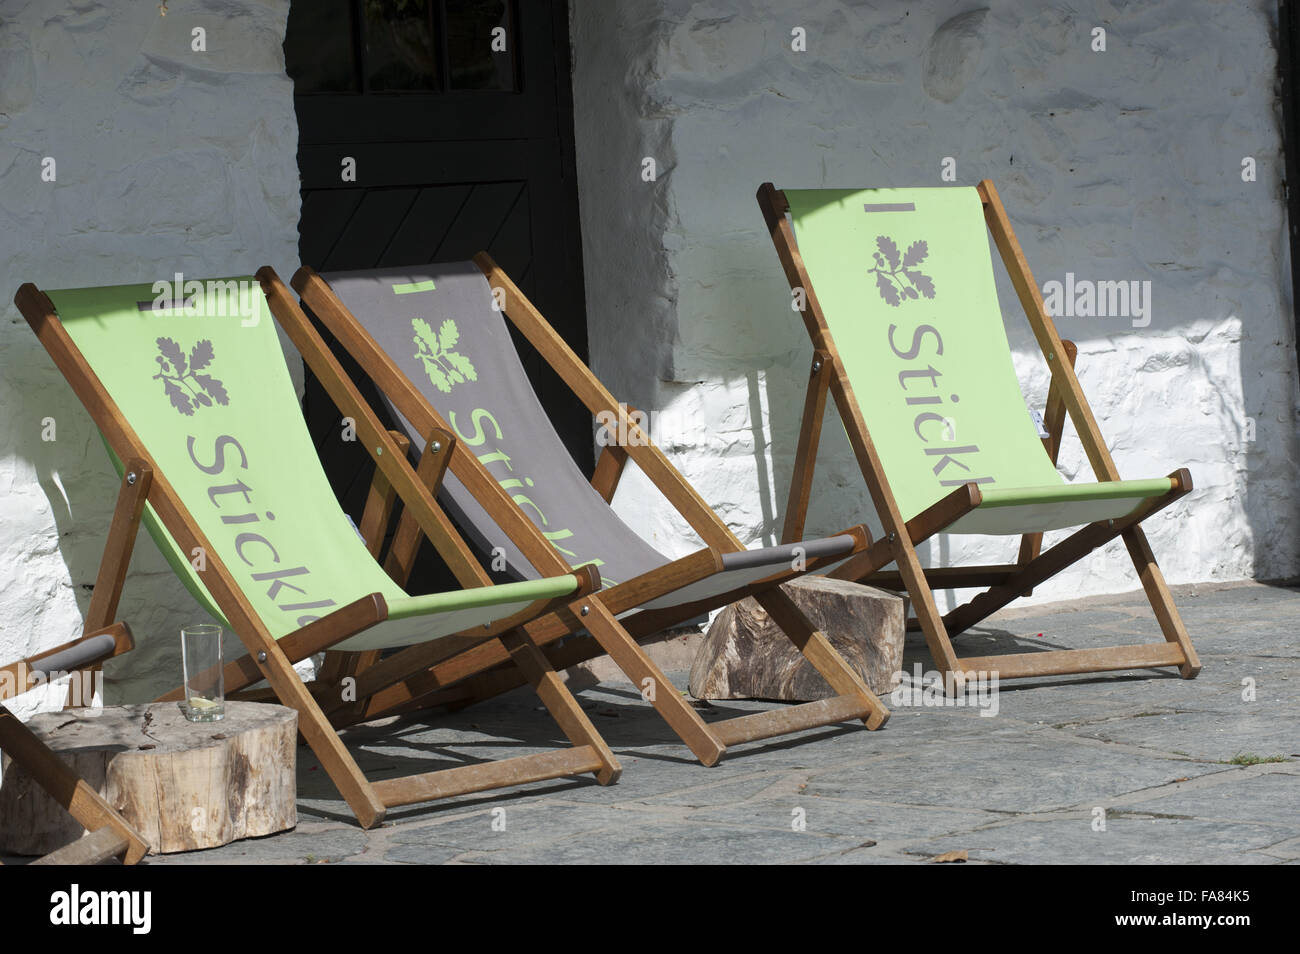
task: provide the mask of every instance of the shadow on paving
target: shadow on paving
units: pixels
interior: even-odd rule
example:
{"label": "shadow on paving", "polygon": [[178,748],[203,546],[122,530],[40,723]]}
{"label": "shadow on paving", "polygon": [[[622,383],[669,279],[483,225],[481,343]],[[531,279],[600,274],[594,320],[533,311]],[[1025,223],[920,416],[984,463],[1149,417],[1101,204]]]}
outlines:
{"label": "shadow on paving", "polygon": [[[1175,586],[1175,597],[1205,668],[1190,682],[1159,670],[1028,679],[998,687],[993,712],[973,706],[888,703],[894,715],[879,733],[848,724],[735,748],[713,769],[701,766],[629,683],[609,682],[581,689],[579,699],[624,766],[619,784],[601,788],[591,779],[559,780],[394,810],[380,829],[362,832],[307,748],[299,748],[299,825],[296,831],[149,863],[833,863],[923,863],[947,851],[967,851],[970,863],[1286,863],[1300,860],[1300,697],[1300,592],[1293,585],[1250,584]],[[567,742],[531,693],[519,691],[459,712],[418,714],[350,730],[343,738],[373,779],[559,748]],[[959,653],[980,655],[1091,647],[1162,638],[1145,600],[1139,593],[1007,610],[957,640]],[[729,700],[701,708],[706,722],[771,708],[773,704]],[[920,634],[908,634],[904,669],[932,667]]]}

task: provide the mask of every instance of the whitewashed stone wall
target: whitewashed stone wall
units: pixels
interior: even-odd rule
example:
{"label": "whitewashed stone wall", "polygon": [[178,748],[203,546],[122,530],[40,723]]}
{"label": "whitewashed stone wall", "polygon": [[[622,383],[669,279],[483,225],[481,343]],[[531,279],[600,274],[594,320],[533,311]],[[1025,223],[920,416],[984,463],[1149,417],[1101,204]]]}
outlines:
{"label": "whitewashed stone wall", "polygon": [[[165,17],[156,2],[136,0],[0,0],[0,268],[4,310],[0,336],[0,663],[79,636],[118,485],[105,451],[85,412],[12,303],[12,295],[24,280],[49,288],[158,280],[179,270],[193,277],[251,272],[266,263],[289,275],[297,265],[298,180],[292,91],[281,49],[289,0],[169,0]],[[179,682],[178,628],[201,613],[167,568],[152,541],[142,533],[119,613],[136,632],[138,649],[106,669],[108,699],[143,700]],[[54,157],[56,181],[41,181],[43,158]],[[206,53],[191,50],[195,27],[206,30]],[[42,441],[44,418],[54,418],[56,440]],[[34,692],[21,700],[20,713],[40,704]]]}
{"label": "whitewashed stone wall", "polygon": [[[810,350],[753,197],[762,180],[790,187],[940,185],[941,162],[953,157],[959,185],[995,180],[1039,283],[1066,278],[1151,281],[1153,311],[1146,328],[1122,318],[1060,318],[1058,328],[1080,345],[1079,374],[1122,473],[1134,477],[1162,475],[1184,463],[1192,470],[1196,492],[1147,524],[1157,555],[1172,582],[1289,576],[1297,573],[1296,362],[1291,320],[1272,4],[1173,0],[1136,4],[920,3],[867,5],[826,0],[693,3],[682,0],[575,0],[572,28],[578,164],[592,362],[621,398],[652,412],[655,437],[738,533],[753,544],[774,542],[780,531]],[[872,518],[869,500],[841,428],[825,429],[808,531],[811,535]],[[1138,585],[1121,547],[1115,545],[1035,591],[1038,600],[1131,590]],[[636,475],[622,486],[615,504],[628,520],[663,548],[683,553],[697,544]],[[1008,282],[1000,278],[1000,291],[1028,402],[1044,406],[1047,376]],[[1003,562],[1015,556],[1015,540],[954,536],[922,549],[923,559]],[[1068,427],[1060,467],[1069,478],[1091,478],[1077,439]],[[1242,181],[1242,159],[1256,159],[1257,182]],[[790,49],[795,27],[806,29],[807,52]],[[642,181],[643,158],[656,159],[658,179]],[[1095,27],[1106,30],[1106,51],[1092,50]]]}
{"label": "whitewashed stone wall", "polygon": [[[783,186],[938,185],[942,158],[956,158],[958,182],[997,181],[1040,283],[1065,277],[1151,280],[1155,311],[1144,329],[1118,319],[1061,318],[1060,330],[1080,343],[1080,374],[1123,472],[1139,477],[1189,464],[1198,490],[1152,525],[1155,547],[1172,581],[1288,576],[1297,572],[1295,363],[1289,307],[1271,4],[1168,0],[1134,5],[882,5],[883,9],[821,0],[689,4],[686,0],[574,0],[572,31],[579,171],[593,364],[621,397],[652,412],[655,435],[745,540],[763,544],[779,533],[809,352],[752,196],[765,178]],[[0,264],[5,312],[0,338],[0,661],[77,636],[118,486],[88,418],[8,299],[23,280],[58,287],[252,270],[266,262],[288,275],[296,265],[298,189],[292,92],[280,50],[289,0],[169,0],[165,18],[156,3],[121,0],[0,0]],[[108,671],[108,698],[144,698],[176,682],[176,631],[197,612],[148,539],[142,536],[121,607],[142,647]],[[809,532],[830,531],[868,516],[868,500],[841,431],[825,431]],[[664,550],[686,552],[694,541],[634,473],[616,499],[625,516]],[[1036,600],[1133,588],[1132,576],[1111,550],[1036,591]],[[1042,406],[1047,382],[1023,323],[1010,325],[1030,403]],[[928,557],[1002,560],[1014,553],[1010,541],[953,537]],[[1061,467],[1072,478],[1088,474],[1076,439],[1067,436]],[[1241,182],[1242,157],[1257,159],[1258,182]],[[791,29],[807,30],[807,52],[790,51]],[[1089,49],[1094,26],[1107,30],[1107,52]],[[57,181],[41,182],[41,160],[56,159]],[[191,51],[194,27],[206,29],[207,53]],[[55,418],[57,440],[41,441],[44,418]],[[656,160],[657,181],[641,180],[644,158]]]}

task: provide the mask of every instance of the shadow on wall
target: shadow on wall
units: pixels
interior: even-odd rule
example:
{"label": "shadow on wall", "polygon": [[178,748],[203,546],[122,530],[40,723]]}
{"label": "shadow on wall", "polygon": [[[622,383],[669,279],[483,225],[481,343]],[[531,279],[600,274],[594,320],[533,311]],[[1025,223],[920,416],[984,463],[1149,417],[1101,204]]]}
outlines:
{"label": "shadow on wall", "polygon": [[[103,442],[85,410],[29,331],[26,340],[7,347],[7,359],[22,359],[39,386],[15,388],[22,396],[14,417],[22,422],[8,456],[14,468],[31,472],[50,510],[46,515],[31,488],[32,514],[43,526],[55,525],[51,551],[23,556],[40,569],[29,576],[32,637],[28,644],[34,650],[80,634],[66,631],[86,615],[100,567],[116,500],[121,486]],[[207,615],[178,581],[143,527],[137,536],[128,575],[114,620],[126,620],[137,638],[137,649],[120,660],[111,660],[104,667],[105,702],[145,702],[180,683],[179,627],[190,622],[208,622]],[[237,640],[227,633],[226,653],[243,650]],[[57,558],[61,559],[67,574],[52,572]],[[33,537],[23,536],[22,545],[29,546]],[[69,585],[76,619],[69,604]]]}
{"label": "shadow on wall", "polygon": [[[781,531],[811,353],[752,194],[763,180],[784,188],[912,187],[995,181],[1039,286],[1062,283],[1060,333],[1079,344],[1079,377],[1122,474],[1140,478],[1189,467],[1196,490],[1145,524],[1165,573],[1173,582],[1285,575],[1300,570],[1294,478],[1297,468],[1295,351],[1285,297],[1285,230],[1274,63],[1274,5],[1168,0],[1119,7],[1097,1],[1029,8],[1006,0],[955,13],[951,4],[921,1],[902,7],[806,0],[797,7],[759,0],[716,14],[688,4],[574,2],[576,126],[593,333],[602,320],[621,333],[591,336],[596,371],[616,388],[662,376],[659,407],[691,410],[673,437],[674,459],[744,540],[771,542]],[[807,535],[871,519],[873,508],[839,423],[826,418]],[[1033,596],[1047,599],[1132,589],[1138,585],[1120,544],[1084,559]],[[1005,279],[998,286],[1018,376],[1029,406],[1043,408],[1049,378]],[[1066,313],[1065,283],[1074,280],[1138,282],[1143,308],[1124,315]],[[921,556],[929,562],[1005,562],[1017,552],[1015,539],[952,536]],[[1073,428],[1067,427],[1059,466],[1069,480],[1092,479]],[[633,172],[644,155],[659,158],[665,171],[656,184],[642,183]],[[662,373],[657,342],[671,342],[671,361]],[[614,321],[631,308],[655,322]],[[680,390],[705,383],[705,397],[684,399]],[[1255,182],[1243,179],[1243,158],[1255,160]],[[617,221],[591,211],[632,210]]]}
{"label": "shadow on wall", "polygon": [[[1161,476],[1185,464],[1192,472],[1196,491],[1146,524],[1167,564],[1181,551],[1203,559],[1201,579],[1234,574],[1233,553],[1249,552],[1243,571],[1263,578],[1283,576],[1293,568],[1298,501],[1293,489],[1298,439],[1290,410],[1296,404],[1295,351],[1284,291],[1260,286],[1211,255],[1200,266],[1148,260],[1102,261],[1090,254],[1087,230],[1052,229],[1052,241],[1036,249],[1033,242],[1048,229],[1041,220],[1019,221],[1009,209],[1028,261],[1046,263],[1034,276],[1060,334],[1080,346],[1076,369],[1105,439],[1125,478]],[[832,399],[828,399],[805,537],[833,531],[856,509],[877,535],[880,528]],[[771,447],[755,432],[755,458],[761,487],[777,486],[777,519],[762,515],[777,539],[785,516],[806,380],[789,375],[767,376]],[[1001,308],[1027,407],[1043,409],[1049,374],[1002,262],[989,241]],[[1019,538],[940,537],[917,548],[924,565],[1014,561]],[[1058,467],[1071,482],[1096,480],[1071,423],[1067,423]],[[1139,585],[1122,545],[1117,542],[1080,564],[1084,576],[1102,576],[1102,565],[1120,566],[1134,589]],[[1041,588],[1051,599],[1071,595],[1048,584]],[[795,363],[810,360],[811,345],[806,339]],[[1046,535],[1045,547],[1065,537],[1071,530]],[[750,411],[757,415],[763,403],[751,392]],[[1283,274],[1280,251],[1273,256]]]}
{"label": "shadow on wall", "polygon": [[[938,5],[920,4],[905,21],[863,8],[832,32],[808,10],[809,35],[823,37],[800,58],[764,34],[745,33],[743,18],[683,24],[672,36],[681,56],[753,49],[747,68],[762,74],[770,93],[739,95],[740,84],[710,83],[702,66],[687,84],[666,76],[656,93],[674,106],[675,205],[687,243],[678,256],[683,332],[692,313],[716,316],[707,340],[696,334],[674,356],[684,374],[705,377],[725,345],[734,367],[764,368],[747,380],[754,462],[763,503],[742,530],[767,542],[780,537],[811,354],[751,193],[762,180],[784,187],[941,186],[942,157],[954,156],[958,182],[995,181],[1040,289],[1047,288],[1058,331],[1079,345],[1078,374],[1111,452],[1124,477],[1160,476],[1187,465],[1195,483],[1193,493],[1144,524],[1166,575],[1176,581],[1286,576],[1299,571],[1295,344],[1287,286],[1286,239],[1269,10],[1232,14],[1217,5],[1157,3],[1119,12],[1042,10],[1023,18],[1005,4],[948,19]],[[839,421],[827,411],[805,536],[827,533],[858,520],[874,525],[874,511]],[[1049,375],[995,251],[999,297],[1026,404],[1042,410]],[[1034,593],[1037,600],[1138,587],[1122,544],[1114,543]],[[1016,555],[1016,538],[940,537],[939,550],[920,548],[924,562],[1008,562]],[[877,52],[911,50],[868,78],[838,37],[878,38]],[[1069,481],[1094,480],[1072,425],[1067,424],[1059,465]],[[1097,18],[1106,19],[1111,45],[1101,52],[1089,40]],[[730,95],[738,98],[735,120],[720,118]],[[722,144],[728,163],[710,162]],[[692,53],[696,33],[711,41]]]}

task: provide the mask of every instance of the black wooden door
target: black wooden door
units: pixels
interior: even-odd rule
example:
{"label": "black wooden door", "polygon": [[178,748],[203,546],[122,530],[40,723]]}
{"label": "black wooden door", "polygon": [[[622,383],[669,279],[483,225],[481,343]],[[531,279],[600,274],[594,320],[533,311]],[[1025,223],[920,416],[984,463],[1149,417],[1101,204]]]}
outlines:
{"label": "black wooden door", "polygon": [[[295,82],[302,203],[300,227],[300,261],[321,271],[465,260],[484,249],[507,271],[585,361],[587,348],[574,160],[567,8],[562,0],[293,0],[284,44],[288,71]],[[341,503],[358,520],[373,468],[360,448],[340,442],[339,414],[310,375],[304,403],[310,426]],[[524,362],[552,419],[574,458],[589,473],[593,464],[591,416],[517,336]],[[355,164],[355,182],[344,178],[346,160]]]}

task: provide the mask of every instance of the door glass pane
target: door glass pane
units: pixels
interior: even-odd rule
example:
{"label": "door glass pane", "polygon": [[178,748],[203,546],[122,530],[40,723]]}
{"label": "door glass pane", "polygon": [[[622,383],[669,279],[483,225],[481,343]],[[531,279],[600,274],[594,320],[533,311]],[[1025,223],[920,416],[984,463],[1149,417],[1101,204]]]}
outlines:
{"label": "door glass pane", "polygon": [[446,46],[449,69],[450,87],[455,90],[481,90],[514,91],[516,87],[514,20],[510,3],[505,0],[445,0]]}
{"label": "door glass pane", "polygon": [[432,7],[435,0],[361,0],[364,21],[365,63],[368,91],[437,90],[439,70],[432,35]]}
{"label": "door glass pane", "polygon": [[353,0],[298,0],[291,5],[283,48],[286,62],[286,71],[295,83],[295,94],[331,92],[356,92],[359,87],[354,52]]}

